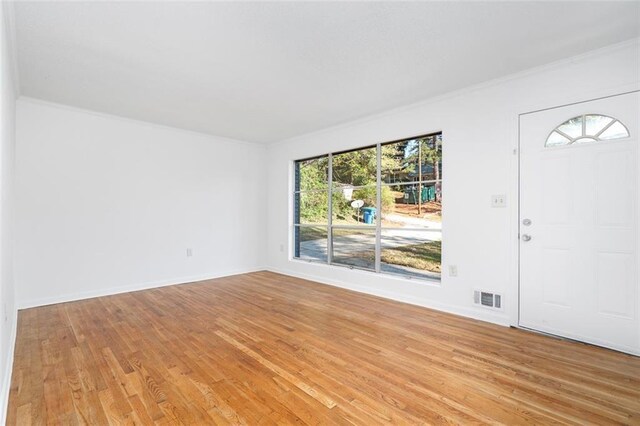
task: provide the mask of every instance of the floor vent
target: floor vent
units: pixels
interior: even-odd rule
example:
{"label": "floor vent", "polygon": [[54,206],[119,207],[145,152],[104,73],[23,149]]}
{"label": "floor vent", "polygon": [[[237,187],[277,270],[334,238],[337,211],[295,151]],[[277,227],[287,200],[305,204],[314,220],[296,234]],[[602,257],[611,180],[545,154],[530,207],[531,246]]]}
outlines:
{"label": "floor vent", "polygon": [[502,299],[501,295],[493,293],[475,290],[474,293],[474,303],[487,307],[498,309],[502,308]]}

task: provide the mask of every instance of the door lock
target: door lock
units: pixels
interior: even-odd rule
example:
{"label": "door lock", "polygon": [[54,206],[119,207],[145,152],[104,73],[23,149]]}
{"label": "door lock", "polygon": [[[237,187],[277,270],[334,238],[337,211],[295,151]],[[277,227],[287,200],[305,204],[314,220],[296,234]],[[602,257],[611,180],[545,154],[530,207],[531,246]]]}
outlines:
{"label": "door lock", "polygon": [[527,242],[531,240],[532,238],[531,236],[527,234],[523,234],[521,237],[521,239],[525,242]]}

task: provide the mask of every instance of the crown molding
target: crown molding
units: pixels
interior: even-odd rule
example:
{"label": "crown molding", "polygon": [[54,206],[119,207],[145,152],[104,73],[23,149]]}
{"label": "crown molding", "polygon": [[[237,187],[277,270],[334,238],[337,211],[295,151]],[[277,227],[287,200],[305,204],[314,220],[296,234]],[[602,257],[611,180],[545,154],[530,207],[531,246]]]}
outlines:
{"label": "crown molding", "polygon": [[381,112],[327,127],[281,140],[267,143],[270,148],[319,135],[353,127],[375,121],[407,111],[417,109],[421,107],[461,96],[508,82],[525,78],[529,76],[551,71],[578,62],[584,61],[589,59],[614,53],[634,46],[640,53],[640,37],[637,37],[566,58],[496,78],[438,95],[416,102],[394,108]]}
{"label": "crown molding", "polygon": [[58,109],[114,120],[131,123],[136,125],[166,130],[180,133],[184,133],[207,139],[214,140],[218,143],[228,144],[238,146],[256,147],[266,149],[267,145],[262,143],[245,141],[187,129],[133,118],[107,113],[66,104],[59,103],[37,98],[21,95],[18,99],[18,103],[26,103],[45,106]]}

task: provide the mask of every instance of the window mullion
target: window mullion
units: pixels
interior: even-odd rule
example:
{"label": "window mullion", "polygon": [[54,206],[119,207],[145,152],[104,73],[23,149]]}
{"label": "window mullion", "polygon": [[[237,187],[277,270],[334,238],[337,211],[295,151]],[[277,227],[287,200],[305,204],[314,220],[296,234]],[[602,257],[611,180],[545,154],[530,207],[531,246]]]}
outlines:
{"label": "window mullion", "polygon": [[328,153],[328,211],[327,244],[327,263],[330,264],[332,263],[333,246],[332,239],[332,203],[333,199],[332,194],[333,169],[332,164],[333,155]]}
{"label": "window mullion", "polygon": [[[430,280],[439,278],[438,268],[441,247],[438,243],[441,225],[428,221],[439,222],[438,217],[415,216],[415,202],[419,207],[423,202],[421,186],[437,186],[442,183],[441,175],[439,133],[387,143],[378,143],[373,146],[337,154],[333,153],[307,160],[297,160],[295,166],[293,194],[294,204],[293,223],[295,250],[292,257],[302,260],[365,270],[375,273],[399,275],[409,279],[414,278]],[[383,202],[396,202],[387,219],[393,222],[382,223]],[[427,177],[431,166],[427,164],[427,175],[423,175],[425,154],[429,164],[433,160],[433,178]],[[382,172],[383,161],[391,172],[388,184]],[[388,233],[385,237],[385,264],[382,259],[382,232]],[[374,235],[374,261],[371,265],[371,231]],[[338,194],[334,200],[333,174],[338,173],[336,187]],[[368,209],[362,219],[358,209],[363,203]],[[429,150],[422,152],[420,144],[427,138]],[[429,187],[429,191],[425,191],[426,198],[433,200],[433,188]],[[337,247],[338,251],[334,253],[334,229],[338,240]],[[439,205],[435,204],[428,211],[440,212]],[[333,223],[334,209],[337,215],[337,223]],[[371,165],[375,165],[375,172],[371,175]],[[375,189],[375,197],[371,199],[371,190]],[[310,189],[302,191],[301,184]],[[434,146],[429,145],[432,139],[436,141]],[[412,251],[408,255],[404,246]],[[326,220],[322,221],[322,210]],[[414,193],[418,185],[418,195]],[[417,181],[415,176],[416,169],[418,173]],[[355,204],[354,199],[362,200]]]}
{"label": "window mullion", "polygon": [[376,153],[377,158],[376,185],[377,190],[376,201],[376,224],[375,247],[375,272],[379,273],[381,270],[381,218],[382,214],[381,201],[381,192],[382,188],[381,181],[381,144],[378,142]]}

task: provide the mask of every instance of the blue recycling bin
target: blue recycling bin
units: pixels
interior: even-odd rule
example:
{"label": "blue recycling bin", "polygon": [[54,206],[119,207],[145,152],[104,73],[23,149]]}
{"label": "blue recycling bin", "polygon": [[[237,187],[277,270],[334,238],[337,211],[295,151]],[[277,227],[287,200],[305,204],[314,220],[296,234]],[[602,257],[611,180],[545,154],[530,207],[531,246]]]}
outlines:
{"label": "blue recycling bin", "polygon": [[375,219],[376,212],[376,208],[372,207],[364,207],[363,209],[362,207],[364,223],[369,224],[373,224]]}

